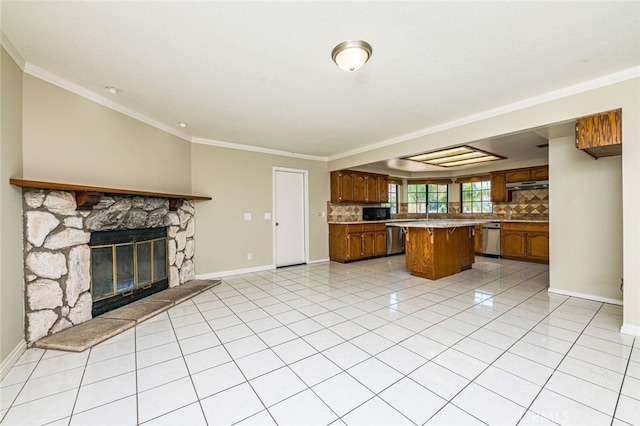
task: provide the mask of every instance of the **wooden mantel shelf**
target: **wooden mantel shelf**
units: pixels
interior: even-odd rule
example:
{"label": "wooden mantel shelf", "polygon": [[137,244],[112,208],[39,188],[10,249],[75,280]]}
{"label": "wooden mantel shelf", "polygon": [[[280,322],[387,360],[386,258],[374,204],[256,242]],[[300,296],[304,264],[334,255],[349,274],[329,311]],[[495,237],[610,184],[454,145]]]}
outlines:
{"label": "wooden mantel shelf", "polygon": [[170,210],[177,210],[185,200],[211,200],[211,197],[194,195],[176,194],[154,192],[90,186],[74,184],[70,184],[16,179],[11,178],[9,183],[22,188],[45,189],[68,191],[76,192],[77,210],[91,210],[100,200],[103,194],[113,194],[165,198],[169,200]]}

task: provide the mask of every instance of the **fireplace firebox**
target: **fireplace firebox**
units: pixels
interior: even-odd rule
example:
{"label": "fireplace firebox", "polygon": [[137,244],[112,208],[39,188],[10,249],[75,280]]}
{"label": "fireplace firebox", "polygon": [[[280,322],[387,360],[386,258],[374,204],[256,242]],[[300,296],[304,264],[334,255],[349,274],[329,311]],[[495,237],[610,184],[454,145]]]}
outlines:
{"label": "fireplace firebox", "polygon": [[168,283],[167,240],[167,229],[164,227],[129,230],[106,231],[92,232],[89,244],[91,251],[91,273],[90,290],[93,302],[92,309],[92,316],[94,317],[165,289],[169,287]]}

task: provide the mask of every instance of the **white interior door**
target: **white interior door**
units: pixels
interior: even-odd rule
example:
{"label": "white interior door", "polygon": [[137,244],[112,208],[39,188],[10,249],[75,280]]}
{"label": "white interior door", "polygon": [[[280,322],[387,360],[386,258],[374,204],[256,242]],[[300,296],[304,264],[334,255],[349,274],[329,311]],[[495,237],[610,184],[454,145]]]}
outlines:
{"label": "white interior door", "polygon": [[275,241],[276,267],[306,263],[306,241],[305,237],[306,231],[305,173],[301,171],[275,170]]}

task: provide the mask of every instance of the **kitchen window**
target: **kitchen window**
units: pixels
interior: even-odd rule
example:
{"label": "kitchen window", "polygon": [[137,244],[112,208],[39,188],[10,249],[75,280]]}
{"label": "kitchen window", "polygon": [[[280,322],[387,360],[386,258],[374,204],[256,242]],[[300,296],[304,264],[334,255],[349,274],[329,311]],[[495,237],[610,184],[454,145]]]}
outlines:
{"label": "kitchen window", "polygon": [[427,192],[425,184],[408,184],[408,213],[426,213],[426,208]]}
{"label": "kitchen window", "polygon": [[428,208],[429,213],[448,213],[448,184],[414,184],[412,185],[408,185],[408,213],[426,213]]}
{"label": "kitchen window", "polygon": [[388,203],[381,204],[382,207],[390,207],[391,214],[398,214],[398,206],[397,202],[398,198],[398,184],[388,184]]}
{"label": "kitchen window", "polygon": [[487,181],[483,181],[464,183],[461,184],[461,197],[462,213],[492,213],[492,204],[490,195],[491,191],[491,183],[488,179]]}
{"label": "kitchen window", "polygon": [[448,213],[448,184],[427,184],[428,213]]}

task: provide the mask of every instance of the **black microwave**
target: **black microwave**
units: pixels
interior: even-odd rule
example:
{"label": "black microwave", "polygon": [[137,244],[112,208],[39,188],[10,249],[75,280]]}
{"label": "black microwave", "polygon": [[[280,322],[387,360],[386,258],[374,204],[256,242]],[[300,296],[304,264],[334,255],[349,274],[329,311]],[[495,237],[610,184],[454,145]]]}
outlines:
{"label": "black microwave", "polygon": [[365,221],[390,220],[390,207],[363,207],[363,220]]}

